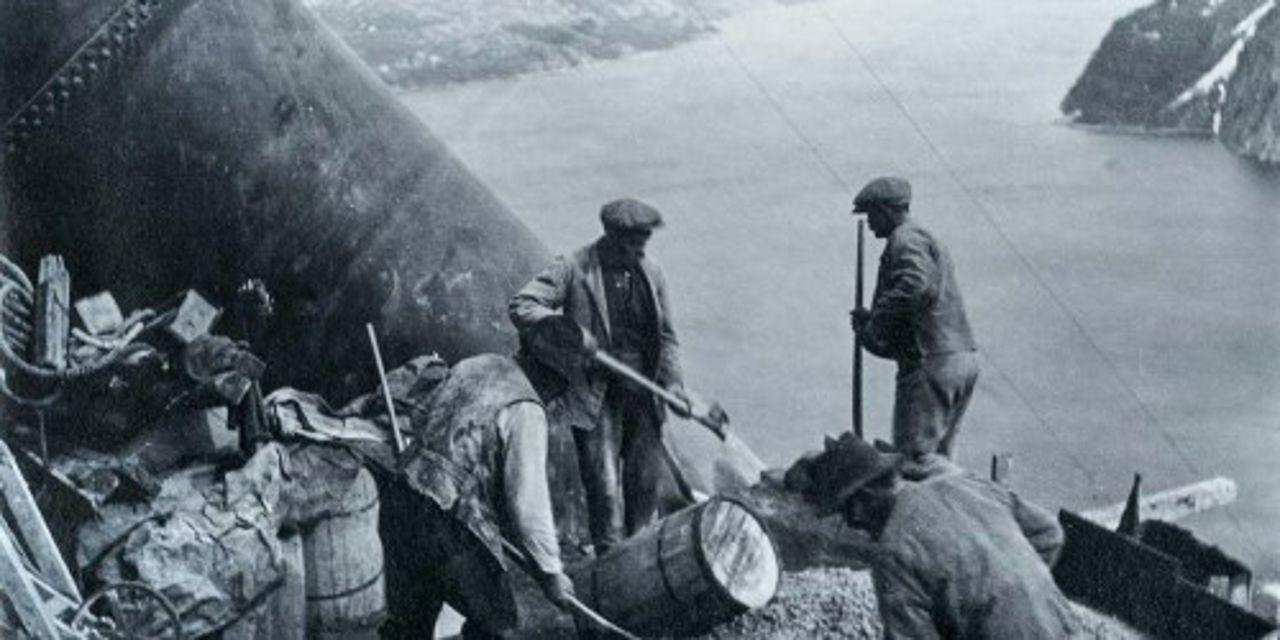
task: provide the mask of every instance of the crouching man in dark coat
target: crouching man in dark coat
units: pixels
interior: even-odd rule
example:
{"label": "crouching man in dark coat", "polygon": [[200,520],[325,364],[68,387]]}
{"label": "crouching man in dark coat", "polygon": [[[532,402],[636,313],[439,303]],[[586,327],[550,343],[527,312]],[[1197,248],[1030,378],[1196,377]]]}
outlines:
{"label": "crouching man in dark coat", "polygon": [[548,444],[547,421],[538,395],[516,362],[506,356],[482,355],[463,360],[447,371],[439,360],[420,359],[393,374],[391,386],[399,414],[410,422],[413,440],[402,458],[403,482],[385,483],[381,529],[387,554],[389,619],[383,635],[396,638],[429,637],[444,602],[468,618],[462,636],[469,638],[499,637],[503,631],[520,626],[506,557],[503,553],[502,536],[516,543],[537,567],[534,578],[550,601],[562,607],[573,592],[572,582],[564,575],[549,494],[546,467]]}
{"label": "crouching man in dark coat", "polygon": [[918,482],[902,479],[899,470],[905,458],[897,453],[884,453],[857,438],[845,438],[832,446],[814,463],[812,495],[823,514],[841,514],[848,525],[869,532],[875,542],[871,568],[886,639],[1024,640],[1034,638],[1068,638],[1078,635],[1078,624],[1069,603],[1054,582],[1049,570],[1064,542],[1063,531],[1052,515],[999,485],[965,473],[949,464]]}

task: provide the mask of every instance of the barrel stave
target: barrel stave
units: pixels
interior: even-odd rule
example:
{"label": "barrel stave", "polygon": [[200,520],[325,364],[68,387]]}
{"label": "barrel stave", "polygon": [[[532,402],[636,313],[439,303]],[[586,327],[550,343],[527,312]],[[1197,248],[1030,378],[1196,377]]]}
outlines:
{"label": "barrel stave", "polygon": [[768,601],[776,591],[780,574],[776,551],[765,529],[751,511],[734,500],[716,498],[681,510],[633,535],[605,556],[573,571],[575,585],[590,605],[606,617],[633,632],[644,635],[695,635]]}

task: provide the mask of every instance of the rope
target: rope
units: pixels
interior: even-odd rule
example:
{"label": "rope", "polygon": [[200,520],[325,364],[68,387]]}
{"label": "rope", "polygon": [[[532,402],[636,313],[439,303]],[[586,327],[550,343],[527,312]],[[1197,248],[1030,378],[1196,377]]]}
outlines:
{"label": "rope", "polygon": [[[865,57],[836,24],[824,7],[819,6],[819,10],[830,27],[876,83],[943,167],[948,175],[986,222],[994,231],[1036,283],[1047,295],[1083,338],[1124,392],[1143,415],[1148,426],[1155,430],[1193,476],[1198,477],[1203,474],[1190,457],[1161,423],[1155,414],[1122,374],[1112,358],[1103,349],[1078,316],[1053,288],[1025,254],[1017,246],[931,138]],[[1256,554],[1262,551],[1244,530],[1238,519],[1230,510],[1225,510],[1226,516]],[[1002,377],[1012,382],[1012,378],[1001,372]]]}
{"label": "rope", "polygon": [[1103,492],[1099,480],[1083,461],[1068,445],[1058,432],[1031,401],[1015,382],[1012,376],[1007,374],[985,350],[978,352],[1011,390],[1020,403],[1028,410],[1035,419],[1057,443],[1060,450],[1064,452],[1074,467],[1084,474],[1094,492],[1100,496]]}
{"label": "rope", "polygon": [[[118,362],[128,355],[150,348],[145,344],[125,342],[103,355],[90,362],[61,370],[31,364],[13,350],[13,346],[4,334],[4,330],[8,328],[7,314],[0,310],[0,366],[12,368],[40,381],[58,383],[93,375]],[[48,397],[40,399],[23,398],[14,393],[5,385],[0,385],[0,394],[22,405],[34,407],[47,407],[58,395],[57,389]],[[0,275],[0,308],[14,291],[21,291],[21,284]],[[125,335],[136,335],[135,331]]]}
{"label": "rope", "polygon": [[[728,55],[739,69],[749,80],[779,118],[825,170],[837,185],[847,192],[852,192],[851,186],[827,160],[820,150],[785,111],[777,100],[758,77],[754,74],[728,42],[720,37],[719,41]],[[705,24],[711,24],[712,20],[691,0],[683,1]]]}
{"label": "rope", "polygon": [[[783,109],[780,104],[728,43],[721,39],[722,46],[736,65],[765,99],[769,106],[787,126],[799,141],[806,147],[813,157],[843,189],[852,193],[852,188],[839,174],[795,122]],[[987,354],[983,353],[986,360],[1039,424],[1057,441],[1072,463],[1086,478],[1095,492],[1101,493],[1101,488],[1096,476],[1066,444],[1065,440],[1010,376]],[[906,113],[902,105],[872,71],[877,81],[890,97],[899,110]],[[686,4],[705,21],[709,22],[706,15],[689,0],[685,0]],[[868,70],[866,62],[840,33],[841,37]],[[923,132],[915,121],[906,115],[918,134],[923,137]]]}

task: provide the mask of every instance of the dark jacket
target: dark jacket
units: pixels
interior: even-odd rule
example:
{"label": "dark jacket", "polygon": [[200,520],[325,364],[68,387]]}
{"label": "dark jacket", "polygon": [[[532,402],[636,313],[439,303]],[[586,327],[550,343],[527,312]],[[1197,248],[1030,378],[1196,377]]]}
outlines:
{"label": "dark jacket", "polygon": [[502,409],[520,402],[539,402],[535,391],[514,361],[504,356],[482,354],[457,363],[446,378],[422,397],[403,399],[416,438],[404,456],[406,478],[414,489],[433,500],[443,512],[451,514],[470,530],[499,562],[504,559],[499,528],[511,526],[510,516],[502,507],[505,503],[503,486],[504,452],[498,432],[497,418]]}
{"label": "dark jacket", "polygon": [[862,344],[873,354],[905,363],[914,363],[926,358],[977,349],[965,312],[952,261],[946,250],[931,234],[908,219],[897,227],[890,235],[882,255],[869,319],[861,335]]}
{"label": "dark jacket", "polygon": [[[610,326],[598,243],[592,243],[566,258],[562,256],[512,297],[509,307],[510,318],[517,329],[523,331],[549,315],[562,314],[570,317],[593,335],[606,352],[610,346]],[[568,383],[558,397],[548,399],[548,412],[557,423],[585,429],[592,429],[598,422],[611,373],[600,366],[588,366],[564,373]],[[678,355],[678,341],[672,324],[665,280],[656,263],[644,258],[640,263],[657,317],[654,325],[658,327],[655,381],[665,387],[683,385]]]}
{"label": "dark jacket", "polygon": [[1067,599],[1054,583],[1049,567],[1064,543],[1063,531],[1051,514],[998,485],[967,474],[947,473],[919,482],[906,482],[879,537],[871,568],[887,640],[971,639],[1004,640],[1067,638],[1078,632],[1078,623]]}

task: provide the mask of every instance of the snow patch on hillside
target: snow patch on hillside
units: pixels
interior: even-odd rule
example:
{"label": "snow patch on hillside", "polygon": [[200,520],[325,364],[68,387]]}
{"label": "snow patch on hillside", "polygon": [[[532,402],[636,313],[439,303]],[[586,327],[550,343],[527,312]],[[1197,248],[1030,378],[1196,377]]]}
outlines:
{"label": "snow patch on hillside", "polygon": [[[1276,0],[1269,0],[1247,15],[1231,32],[1236,39],[1233,44],[1214,66],[1202,75],[1195,83],[1180,94],[1165,107],[1169,110],[1176,109],[1199,97],[1208,95],[1214,91],[1224,91],[1222,88],[1237,66],[1240,54],[1248,40],[1252,38],[1260,21],[1275,8]],[[1225,97],[1225,93],[1217,97],[1216,104],[1220,104]],[[1215,117],[1215,134],[1217,129],[1217,118]]]}

